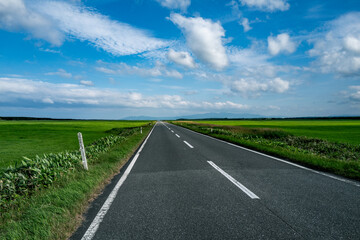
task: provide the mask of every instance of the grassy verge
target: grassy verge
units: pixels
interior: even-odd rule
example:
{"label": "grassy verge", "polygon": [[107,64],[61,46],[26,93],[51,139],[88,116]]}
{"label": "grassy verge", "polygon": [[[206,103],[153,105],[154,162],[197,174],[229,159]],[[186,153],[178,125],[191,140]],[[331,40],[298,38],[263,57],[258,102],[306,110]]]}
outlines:
{"label": "grassy verge", "polygon": [[49,187],[35,192],[30,199],[23,199],[0,213],[0,239],[64,239],[68,238],[81,222],[81,216],[84,211],[95,194],[100,192],[103,187],[127,160],[132,154],[150,131],[151,126],[143,127],[143,135],[137,131],[129,134],[125,131],[123,135],[125,136],[124,140],[114,146],[110,151],[100,154],[96,159],[92,159],[89,167],[89,171],[79,170],[65,175],[56,181]]}
{"label": "grassy verge", "polygon": [[207,135],[243,146],[279,157],[287,159],[315,169],[321,170],[357,180],[360,180],[360,146],[356,146],[352,144],[333,142],[321,139],[293,135],[279,129],[259,128],[245,128],[237,126],[220,126],[208,124],[204,124],[193,122],[176,121],[172,123]]}

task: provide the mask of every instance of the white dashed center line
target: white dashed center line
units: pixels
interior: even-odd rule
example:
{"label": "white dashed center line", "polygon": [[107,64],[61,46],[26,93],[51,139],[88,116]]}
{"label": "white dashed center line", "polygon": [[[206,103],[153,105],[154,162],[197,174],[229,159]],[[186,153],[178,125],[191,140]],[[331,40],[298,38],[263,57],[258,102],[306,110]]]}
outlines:
{"label": "white dashed center line", "polygon": [[191,148],[195,148],[187,142],[186,141],[182,141]]}
{"label": "white dashed center line", "polygon": [[179,138],[181,137],[177,134],[174,134]]}
{"label": "white dashed center line", "polygon": [[214,163],[211,161],[206,161],[214,168],[229,180],[235,185],[239,188],[245,193],[252,199],[259,199],[259,197],[252,192],[247,188],[235,179],[227,173],[224,171]]}

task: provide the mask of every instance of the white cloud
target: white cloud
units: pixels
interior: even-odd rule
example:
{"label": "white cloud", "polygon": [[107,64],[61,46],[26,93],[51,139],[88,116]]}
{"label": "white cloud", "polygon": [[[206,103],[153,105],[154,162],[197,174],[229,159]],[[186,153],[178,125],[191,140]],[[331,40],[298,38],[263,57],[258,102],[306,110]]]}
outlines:
{"label": "white cloud", "polygon": [[[246,65],[238,69],[230,75],[221,73],[216,74],[206,73],[199,71],[192,72],[192,75],[196,78],[200,78],[207,81],[219,82],[223,85],[223,89],[212,89],[208,91],[218,94],[229,95],[240,95],[244,97],[258,97],[264,93],[273,93],[282,94],[288,91],[291,85],[296,85],[296,80],[291,82],[283,79],[289,77],[293,77],[293,75],[298,69],[287,66],[276,66],[260,62],[260,66],[252,65]],[[291,75],[285,75],[287,71],[291,72]],[[281,71],[281,77],[278,76]]]}
{"label": "white cloud", "polygon": [[246,109],[250,108],[246,105],[236,103],[229,101],[225,101],[227,102],[214,102],[216,103],[208,102],[203,102],[203,104],[205,108],[220,109],[235,109],[239,110]]}
{"label": "white cloud", "polygon": [[[168,60],[167,51],[166,51],[163,49],[155,49],[157,50],[153,50],[142,53],[140,56],[148,59],[152,61],[168,62]],[[174,43],[173,41],[171,45],[173,46],[173,42]]]}
{"label": "white cloud", "polygon": [[177,90],[181,90],[185,88],[181,86],[171,85],[161,85],[159,86],[166,89]]}
{"label": "white cloud", "polygon": [[349,88],[354,91],[352,93],[351,92],[349,96],[350,100],[357,102],[360,102],[360,86],[350,86]]}
{"label": "white cloud", "polygon": [[247,32],[252,29],[252,28],[249,23],[249,20],[247,18],[243,18],[240,23],[243,27],[244,28],[244,32]]}
{"label": "white cloud", "polygon": [[90,88],[75,84],[53,83],[16,78],[0,78],[0,102],[5,103],[11,103],[17,100],[27,101],[29,103],[33,102],[36,107],[36,103],[55,104],[64,104],[70,107],[76,104],[107,107],[152,108],[188,109],[245,109],[250,108],[246,105],[235,103],[230,101],[222,102],[210,102],[204,101],[200,102],[188,101],[177,95],[167,95],[145,96],[137,92],[128,92],[126,93],[111,89]]}
{"label": "white cloud", "polygon": [[255,93],[262,92],[270,92],[283,93],[289,89],[290,83],[287,81],[283,80],[280,78],[276,78],[266,82],[262,82],[255,80],[251,79],[247,79],[241,78],[243,79],[237,80],[232,82],[230,87],[231,91],[240,93],[244,95],[249,95],[255,92]]}
{"label": "white cloud", "polygon": [[275,78],[279,72],[293,72],[299,70],[297,67],[282,65],[274,65],[273,63],[269,62],[270,56],[257,51],[255,48],[246,49],[228,48],[228,55],[230,60],[237,69],[239,73],[235,75],[241,76],[250,77],[257,79],[264,79]]}
{"label": "white cloud", "polygon": [[279,106],[271,105],[267,107],[269,108],[267,109],[276,110],[280,110],[281,108]]}
{"label": "white cloud", "polygon": [[271,55],[267,54],[261,50],[265,47],[256,43],[250,48],[243,49],[235,47],[228,47],[227,52],[229,59],[233,66],[242,73],[240,74],[248,77],[267,78],[275,78],[278,73],[288,73],[293,75],[296,72],[304,70],[304,71],[308,71],[311,69],[304,67],[300,67],[289,65],[278,65],[274,64],[271,60]]}
{"label": "white cloud", "polygon": [[11,31],[18,31],[22,32],[24,31],[30,33],[30,37],[44,39],[52,44],[57,46],[61,45],[64,39],[64,34],[55,27],[54,22],[50,19],[28,8],[28,7],[23,0],[0,0],[0,28]]}
{"label": "white cloud", "polygon": [[49,72],[44,74],[47,75],[52,76],[56,75],[64,78],[71,78],[72,76],[72,74],[67,72],[66,70],[62,69],[58,69],[58,71],[56,72]]}
{"label": "white cloud", "polygon": [[188,18],[184,17],[179,14],[171,14],[170,19],[173,23],[180,27],[184,34],[186,38],[187,44],[198,59],[208,64],[217,70],[221,70],[228,65],[228,60],[225,49],[222,43],[222,39],[225,35],[225,31],[219,22],[215,22],[215,23],[208,19],[204,19],[200,17]]}
{"label": "white cloud", "polygon": [[291,84],[287,81],[283,80],[280,78],[275,78],[275,79],[270,81],[269,84],[269,88],[273,91],[277,92],[278,93],[282,93],[288,90],[290,85]]}
{"label": "white cloud", "polygon": [[82,41],[88,41],[100,48],[115,55],[124,55],[135,54],[163,47],[167,45],[168,43],[162,40],[151,37],[147,32],[133,27],[127,24],[112,20],[107,17],[87,8],[63,2],[46,1],[38,4],[37,7],[41,12],[58,22],[58,27],[64,32],[73,36]]}
{"label": "white cloud", "polygon": [[152,78],[146,81],[157,83],[161,82],[164,80],[157,78]]}
{"label": "white cloud", "polygon": [[129,93],[125,93],[109,89],[88,88],[80,85],[60,83],[58,84],[51,83],[26,79],[10,78],[0,78],[0,84],[2,87],[0,90],[0,102],[11,102],[15,99],[20,99],[28,101],[47,103],[56,103],[72,105],[73,104],[83,104],[111,106],[137,107],[155,107],[153,102],[157,102],[153,99],[144,99],[140,93],[133,92]]}
{"label": "white cloud", "polygon": [[254,23],[258,21],[259,20],[257,20],[250,22],[249,19],[242,16],[243,15],[241,11],[240,10],[239,4],[237,0],[230,0],[232,1],[228,3],[227,6],[230,6],[232,10],[232,14],[234,19],[229,20],[232,21],[236,19],[238,19],[238,23],[243,27],[245,33],[246,32],[247,32],[253,28],[250,25],[250,23]]}
{"label": "white cloud", "polygon": [[[230,61],[233,67],[231,74],[221,74],[213,75],[207,74],[201,77],[209,80],[221,82],[225,88],[223,91],[224,94],[239,94],[245,97],[259,97],[262,93],[271,92],[281,94],[289,90],[291,85],[295,85],[296,81],[296,74],[303,69],[302,68],[289,65],[276,65],[270,61],[271,57],[269,54],[264,54],[260,49],[263,47],[259,47],[255,42],[251,48],[244,49],[233,47],[228,47],[227,52]],[[291,82],[283,79],[292,79]]]}
{"label": "white cloud", "polygon": [[81,75],[75,75],[73,78],[76,80],[80,80],[84,77]]}
{"label": "white cloud", "polygon": [[191,0],[155,0],[158,2],[164,7],[171,9],[179,9],[183,11],[186,11],[188,7],[191,3]]}
{"label": "white cloud", "polygon": [[102,72],[108,74],[116,74],[117,72],[115,70],[103,67],[95,67],[96,70],[100,72]]}
{"label": "white cloud", "polygon": [[182,52],[184,51],[177,52],[172,49],[170,49],[168,53],[168,58],[172,61],[180,65],[190,68],[195,68],[196,66],[196,65],[193,58],[192,58],[188,52]]}
{"label": "white cloud", "polygon": [[237,0],[231,0],[230,2],[225,5],[231,7],[232,13],[235,18],[241,18],[242,13],[241,12],[239,6],[239,4]]}
{"label": "white cloud", "polygon": [[228,48],[227,49],[227,54],[229,58],[230,61],[238,66],[243,67],[253,67],[266,65],[270,64],[268,62],[269,56],[261,53],[259,53],[255,50],[251,48],[244,49],[240,49],[235,47],[230,47]]}
{"label": "white cloud", "polygon": [[42,99],[42,102],[45,103],[50,104],[54,104],[54,101],[51,99],[47,97],[47,98]]}
{"label": "white cloud", "polygon": [[315,45],[309,52],[310,56],[316,57],[316,68],[320,68],[323,72],[328,73],[332,72],[344,76],[349,76],[360,75],[360,12],[353,12],[342,16],[335,20],[330,22],[326,26],[326,31],[317,35],[309,41]]}
{"label": "white cloud", "polygon": [[64,41],[66,36],[84,41],[88,41],[98,48],[108,52],[114,55],[125,55],[136,54],[168,46],[168,42],[153,37],[148,32],[138,29],[127,24],[112,20],[108,17],[96,12],[95,10],[85,7],[81,4],[72,4],[68,2],[43,0],[41,1],[27,1],[26,3],[22,0],[0,0],[0,28],[12,31],[24,31],[29,32],[32,37],[45,40],[56,46],[60,46]]}
{"label": "white cloud", "polygon": [[61,54],[62,53],[58,50],[51,49],[45,48],[46,49],[42,48],[39,48],[40,51],[51,53],[57,54]]}
{"label": "white cloud", "polygon": [[82,80],[81,79],[80,84],[87,86],[92,86],[95,84],[91,81],[87,80]]}
{"label": "white cloud", "polygon": [[173,69],[169,70],[163,70],[163,74],[164,76],[176,78],[181,79],[183,78],[183,75],[179,72]]}
{"label": "white cloud", "polygon": [[117,65],[112,65],[108,67],[97,67],[95,68],[96,70],[107,74],[111,74],[116,75],[116,74],[123,75],[125,74],[130,75],[139,75],[149,77],[161,77],[159,76],[176,78],[180,79],[184,76],[179,72],[174,69],[170,69],[168,68],[160,62],[156,62],[156,65],[152,68],[145,68],[137,66],[132,66],[125,63],[115,64]]}
{"label": "white cloud", "polygon": [[188,96],[195,95],[199,93],[197,90],[187,90],[189,91],[185,91],[184,94]]}
{"label": "white cloud", "polygon": [[360,91],[360,86],[350,86],[349,88],[353,90]]}
{"label": "white cloud", "polygon": [[351,52],[353,52],[359,54],[360,54],[360,36],[357,38],[353,36],[349,35],[350,36],[346,36],[344,40],[344,45],[345,49]]}
{"label": "white cloud", "polygon": [[280,34],[275,37],[269,36],[267,40],[268,40],[268,50],[271,55],[277,55],[281,53],[291,53],[295,52],[296,48],[296,44],[290,40],[290,36],[286,33],[281,33],[283,34]]}
{"label": "white cloud", "polygon": [[287,3],[287,0],[240,0],[243,6],[245,5],[249,7],[258,9],[258,10],[274,12],[275,11],[285,11],[289,9],[291,4]]}

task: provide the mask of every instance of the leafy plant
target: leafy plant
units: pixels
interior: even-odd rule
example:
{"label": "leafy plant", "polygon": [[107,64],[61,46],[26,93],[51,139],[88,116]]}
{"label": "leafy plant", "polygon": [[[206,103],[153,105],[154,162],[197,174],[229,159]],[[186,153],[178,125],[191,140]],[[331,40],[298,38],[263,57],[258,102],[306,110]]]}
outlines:
{"label": "leafy plant", "polygon": [[[66,173],[74,171],[82,171],[81,160],[81,154],[77,151],[66,152],[54,154],[45,154],[41,156],[37,156],[32,159],[25,157],[23,159],[19,164],[9,167],[0,174],[0,208],[5,207],[17,199],[25,197],[29,195],[38,189],[45,188],[50,185],[56,180]],[[127,139],[123,136],[119,136],[110,135],[110,136],[99,139],[89,146],[86,147],[86,152],[89,163],[95,160],[98,155],[107,151],[118,142]],[[129,128],[130,133],[134,134],[135,130]]]}

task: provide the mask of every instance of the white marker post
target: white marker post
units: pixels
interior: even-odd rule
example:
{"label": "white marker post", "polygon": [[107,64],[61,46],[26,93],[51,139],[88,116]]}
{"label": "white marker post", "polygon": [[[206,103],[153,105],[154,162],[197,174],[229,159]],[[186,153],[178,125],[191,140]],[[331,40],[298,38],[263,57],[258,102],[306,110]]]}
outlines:
{"label": "white marker post", "polygon": [[85,150],[83,142],[83,138],[81,132],[78,132],[78,141],[79,139],[80,150],[82,158],[82,162],[85,169],[88,170],[88,166],[87,163]]}
{"label": "white marker post", "polygon": [[142,126],[140,129],[140,133],[142,134]]}

